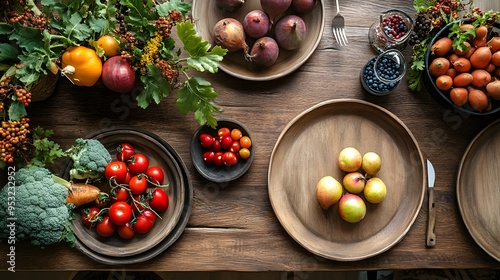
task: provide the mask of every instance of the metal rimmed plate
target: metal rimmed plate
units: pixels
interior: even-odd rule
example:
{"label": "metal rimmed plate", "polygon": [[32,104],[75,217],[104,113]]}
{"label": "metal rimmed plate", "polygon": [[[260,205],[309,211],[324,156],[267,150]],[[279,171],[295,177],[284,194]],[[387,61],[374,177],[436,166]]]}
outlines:
{"label": "metal rimmed plate", "polygon": [[[308,14],[301,15],[306,25],[307,31],[302,46],[297,49],[289,51],[281,49],[276,63],[269,67],[264,68],[258,67],[244,58],[243,51],[239,51],[226,54],[223,60],[219,64],[219,68],[225,72],[235,77],[247,80],[258,81],[262,81],[273,80],[288,75],[304,64],[315,51],[321,40],[325,23],[324,21],[325,9],[323,1],[318,1],[316,8]],[[192,7],[192,13],[198,34],[205,40],[214,45],[213,40],[213,28],[218,21],[223,18],[230,17],[234,18],[242,22],[246,14],[255,9],[262,9],[259,1],[246,1],[244,5],[236,11],[232,12],[226,12],[217,7],[216,0],[193,0]],[[246,41],[250,49],[255,40],[248,37]]]}
{"label": "metal rimmed plate", "polygon": [[[168,181],[169,185],[167,192],[170,200],[169,209],[162,214],[162,220],[158,219],[152,230],[145,235],[136,235],[132,240],[124,240],[116,236],[105,239],[99,237],[95,231],[82,227],[77,212],[77,218],[73,222],[73,226],[77,240],[76,248],[97,261],[108,264],[126,264],[142,262],[155,256],[163,251],[179,238],[184,229],[190,214],[193,194],[190,180],[183,161],[171,146],[159,137],[149,132],[132,128],[119,128],[97,134],[91,137],[101,141],[108,149],[112,155],[116,152],[115,147],[122,142],[127,142],[133,145],[137,151],[147,154],[151,160],[150,165],[158,165],[164,170],[166,178],[164,184]],[[66,175],[71,165],[68,165],[65,172]]]}
{"label": "metal rimmed plate", "polygon": [[463,219],[468,230],[477,244],[491,256],[500,262],[500,209],[499,205],[500,195],[500,126],[500,120],[498,120],[488,126],[479,133],[469,145],[465,152],[461,162],[457,178],[457,197],[460,211]]}
{"label": "metal rimmed plate", "polygon": [[[289,123],[279,137],[272,152],[268,173],[268,190],[272,207],[280,222],[292,238],[309,251],[325,258],[342,261],[352,261],[367,258],[384,252],[399,242],[410,228],[417,216],[422,204],[426,186],[424,161],[417,143],[408,128],[394,115],[382,107],[360,100],[340,99],[320,103],[303,112]],[[337,203],[325,211],[319,207],[315,194],[316,184],[322,176],[330,175],[341,182],[344,175],[337,166],[338,153],[344,148],[350,146],[355,147],[362,153],[373,151],[378,153],[382,159],[382,168],[377,175],[387,184],[387,195],[384,201],[378,205],[367,203],[367,214],[361,222],[353,224],[343,221],[337,213]]]}

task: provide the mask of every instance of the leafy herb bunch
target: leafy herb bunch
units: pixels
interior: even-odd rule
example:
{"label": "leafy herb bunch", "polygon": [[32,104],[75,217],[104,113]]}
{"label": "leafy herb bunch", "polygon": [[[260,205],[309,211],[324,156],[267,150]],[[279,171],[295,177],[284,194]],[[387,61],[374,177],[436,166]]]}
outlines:
{"label": "leafy herb bunch", "polygon": [[[96,49],[97,54],[104,60],[104,50],[97,45],[97,39],[105,35],[111,35],[119,42],[122,50],[122,57],[129,59],[141,81],[142,89],[137,96],[138,107],[146,108],[153,102],[157,104],[173,90],[177,90],[177,109],[184,114],[194,111],[194,118],[201,124],[206,124],[215,127],[216,120],[213,114],[220,111],[215,102],[218,95],[209,82],[199,77],[189,76],[188,69],[202,72],[217,73],[219,63],[228,50],[217,46],[213,47],[197,35],[193,24],[187,16],[192,6],[182,0],[161,1],[145,0],[102,1],[98,0],[40,0],[38,8],[34,0],[0,0],[0,102],[0,168],[15,161],[28,162],[27,155],[34,155],[32,140],[28,137],[31,132],[26,110],[32,98],[31,88],[51,72],[58,73],[61,55],[71,46],[82,45]],[[170,36],[175,26],[181,46]],[[181,73],[186,80],[181,84],[178,78]]]}
{"label": "leafy herb bunch", "polygon": [[412,47],[412,52],[408,78],[409,80],[409,88],[413,91],[420,91],[422,87],[422,75],[425,70],[425,55],[430,47],[430,43],[433,37],[443,28],[449,24],[454,23],[450,28],[450,35],[457,38],[453,44],[453,48],[462,49],[466,47],[463,43],[471,36],[475,36],[475,30],[461,30],[459,27],[461,22],[458,14],[463,13],[462,19],[471,19],[475,27],[483,25],[491,28],[498,18],[497,12],[491,11],[483,12],[480,8],[475,7],[472,0],[463,1],[459,0],[414,0],[413,4],[416,11],[416,18],[410,38],[409,42]]}

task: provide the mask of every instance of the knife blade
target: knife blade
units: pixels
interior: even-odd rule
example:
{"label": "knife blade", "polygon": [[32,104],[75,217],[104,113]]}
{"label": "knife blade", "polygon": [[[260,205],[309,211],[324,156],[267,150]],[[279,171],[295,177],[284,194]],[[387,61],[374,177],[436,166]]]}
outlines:
{"label": "knife blade", "polygon": [[427,229],[426,240],[427,246],[431,247],[435,245],[436,241],[436,237],[434,231],[436,219],[436,211],[434,197],[434,193],[435,173],[434,168],[431,162],[427,159],[427,164],[428,186],[428,214]]}

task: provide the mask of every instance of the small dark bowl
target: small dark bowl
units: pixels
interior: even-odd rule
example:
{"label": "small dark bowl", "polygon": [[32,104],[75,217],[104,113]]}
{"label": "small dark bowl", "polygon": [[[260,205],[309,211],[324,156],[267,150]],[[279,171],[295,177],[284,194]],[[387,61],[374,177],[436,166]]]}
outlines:
{"label": "small dark bowl", "polygon": [[[191,158],[194,166],[199,173],[205,178],[213,182],[222,183],[233,181],[246,173],[252,164],[255,152],[253,139],[248,129],[238,120],[224,118],[226,119],[218,119],[216,130],[208,126],[202,126],[197,129],[194,134],[191,141],[190,148]],[[216,166],[212,164],[205,163],[203,159],[203,152],[210,150],[201,146],[199,139],[199,136],[203,133],[208,133],[214,136],[217,136],[217,130],[225,126],[231,130],[237,128],[241,130],[243,136],[249,136],[253,143],[249,149],[251,153],[249,159],[240,159],[236,165],[232,166]]]}
{"label": "small dark bowl", "polygon": [[[423,78],[424,83],[431,96],[441,105],[446,108],[451,109],[460,114],[466,116],[484,117],[485,116],[500,116],[500,101],[492,100],[492,110],[488,112],[478,112],[473,109],[468,103],[464,106],[460,107],[454,104],[449,97],[449,92],[444,92],[437,88],[434,79],[429,72],[429,66],[432,62],[433,58],[428,49],[425,58],[425,67],[426,69]],[[451,23],[445,27],[438,32],[432,40],[430,44],[431,46],[438,40],[443,37],[448,36],[449,30],[453,23]],[[498,20],[494,25],[495,29],[500,29],[500,22]],[[465,19],[463,23],[471,23],[471,19]]]}

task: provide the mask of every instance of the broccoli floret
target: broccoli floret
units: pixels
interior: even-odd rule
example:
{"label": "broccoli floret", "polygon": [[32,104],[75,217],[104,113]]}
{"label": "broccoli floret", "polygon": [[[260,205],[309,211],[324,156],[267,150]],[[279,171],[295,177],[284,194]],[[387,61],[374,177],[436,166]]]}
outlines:
{"label": "broccoli floret", "polygon": [[86,179],[92,181],[100,180],[103,176],[106,165],[111,162],[111,156],[109,152],[102,143],[95,139],[87,139],[79,138],[75,140],[75,144],[67,151],[74,163],[72,168],[70,171],[70,179]]}
{"label": "broccoli floret", "polygon": [[[0,220],[0,233],[8,235],[11,229],[6,226],[11,223],[15,223],[15,240],[30,239],[32,244],[36,246],[44,247],[64,240],[68,241],[73,245],[75,239],[69,224],[72,217],[72,205],[66,204],[66,198],[68,194],[68,189],[60,184],[54,182],[50,171],[42,167],[30,166],[18,170],[14,176],[15,180],[10,182],[0,190],[0,216],[8,218]],[[10,204],[13,208],[7,208]],[[9,203],[13,201],[16,204]]]}

